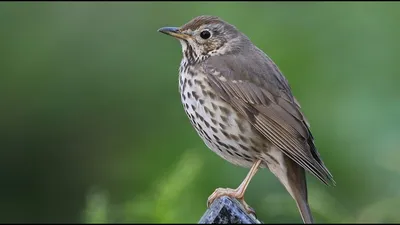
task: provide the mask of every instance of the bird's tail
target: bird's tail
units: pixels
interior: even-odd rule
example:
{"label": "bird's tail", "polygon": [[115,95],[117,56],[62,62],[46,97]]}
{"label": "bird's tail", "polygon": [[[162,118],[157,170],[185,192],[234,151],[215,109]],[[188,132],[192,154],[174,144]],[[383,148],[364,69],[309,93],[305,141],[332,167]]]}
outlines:
{"label": "bird's tail", "polygon": [[292,160],[285,156],[284,157],[284,162],[280,165],[286,167],[286,174],[282,174],[278,177],[287,190],[295,201],[303,222],[307,224],[314,223],[313,217],[308,203],[308,195],[307,190],[305,170],[300,166]]}
{"label": "bird's tail", "polygon": [[314,223],[314,221],[308,202],[308,195],[305,170],[301,166],[297,165],[294,161],[291,160],[287,163],[290,164],[287,169],[288,177],[288,182],[290,186],[290,193],[296,202],[299,211],[303,222],[307,224]]}
{"label": "bird's tail", "polygon": [[300,200],[296,200],[296,203],[301,216],[304,223],[306,224],[310,224],[314,223],[314,222],[309,205],[308,204],[307,200],[303,200],[298,199]]}

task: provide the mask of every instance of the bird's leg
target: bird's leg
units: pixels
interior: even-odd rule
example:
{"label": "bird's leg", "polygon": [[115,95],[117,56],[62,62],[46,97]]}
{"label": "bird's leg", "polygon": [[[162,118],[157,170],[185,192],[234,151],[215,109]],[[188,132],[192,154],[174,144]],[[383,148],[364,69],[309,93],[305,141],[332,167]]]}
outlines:
{"label": "bird's leg", "polygon": [[239,187],[235,189],[227,188],[218,188],[209,196],[207,204],[208,208],[211,205],[214,200],[222,196],[227,196],[235,198],[241,202],[247,212],[255,215],[255,211],[244,201],[244,195],[247,188],[252,178],[256,173],[258,171],[261,160],[257,160],[253,165],[250,170],[246,177],[239,186]]}

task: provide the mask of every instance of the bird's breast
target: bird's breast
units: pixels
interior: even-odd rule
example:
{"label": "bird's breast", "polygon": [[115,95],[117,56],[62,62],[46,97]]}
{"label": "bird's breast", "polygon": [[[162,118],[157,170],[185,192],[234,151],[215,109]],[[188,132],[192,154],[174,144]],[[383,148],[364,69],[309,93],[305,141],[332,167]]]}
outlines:
{"label": "bird's breast", "polygon": [[179,89],[182,103],[186,113],[189,118],[192,125],[208,147],[220,156],[233,164],[245,167],[250,167],[261,151],[267,147],[260,137],[254,131],[251,127],[251,124],[240,115],[237,112],[231,105],[221,99],[208,83],[207,76],[194,68],[188,68],[184,69],[180,69],[179,84]]}

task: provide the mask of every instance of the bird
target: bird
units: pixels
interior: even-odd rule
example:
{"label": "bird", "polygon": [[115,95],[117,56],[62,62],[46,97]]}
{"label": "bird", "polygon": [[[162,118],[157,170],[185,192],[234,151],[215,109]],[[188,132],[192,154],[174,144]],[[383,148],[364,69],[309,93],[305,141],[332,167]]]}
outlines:
{"label": "bird", "polygon": [[228,196],[239,200],[247,212],[255,215],[255,211],[244,201],[244,195],[251,180],[260,169],[267,169],[275,175],[296,203],[303,223],[314,223],[308,200],[308,195],[306,179],[306,170],[327,186],[336,186],[332,175],[324,163],[315,145],[313,136],[310,130],[310,124],[301,110],[301,106],[292,93],[291,87],[281,71],[268,55],[259,48],[243,33],[233,25],[225,21],[221,17],[209,15],[201,15],[196,17],[179,27],[161,27],[158,31],[173,37],[181,43],[182,57],[179,69],[179,93],[184,110],[191,124],[206,146],[223,159],[237,166],[250,169],[247,175],[242,182],[236,189],[228,188],[217,188],[209,197],[207,201],[208,208],[217,197]]}

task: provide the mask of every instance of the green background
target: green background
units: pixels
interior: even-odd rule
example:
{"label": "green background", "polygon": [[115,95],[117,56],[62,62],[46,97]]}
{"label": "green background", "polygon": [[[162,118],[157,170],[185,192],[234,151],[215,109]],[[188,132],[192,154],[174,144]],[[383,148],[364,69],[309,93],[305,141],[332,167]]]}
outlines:
{"label": "green background", "polygon": [[[178,69],[182,54],[179,42],[156,31],[162,26],[180,26],[196,16],[204,14],[216,15],[233,24],[244,33],[273,59],[286,76],[309,121],[318,149],[337,182],[337,187],[326,187],[315,178],[308,175],[309,199],[316,223],[367,222],[400,222],[400,182],[399,123],[400,105],[399,77],[400,3],[276,3],[218,3],[104,2],[92,3],[84,2],[8,3],[2,2],[0,9],[0,222],[152,222],[161,223],[180,222],[197,223],[205,211],[207,197],[218,187],[237,187],[248,171],[225,162],[206,147],[191,126],[183,110],[178,93]],[[295,203],[274,176],[268,170],[261,170],[253,179],[246,193],[246,200],[256,211],[259,219],[266,223],[279,222],[301,222]]]}

